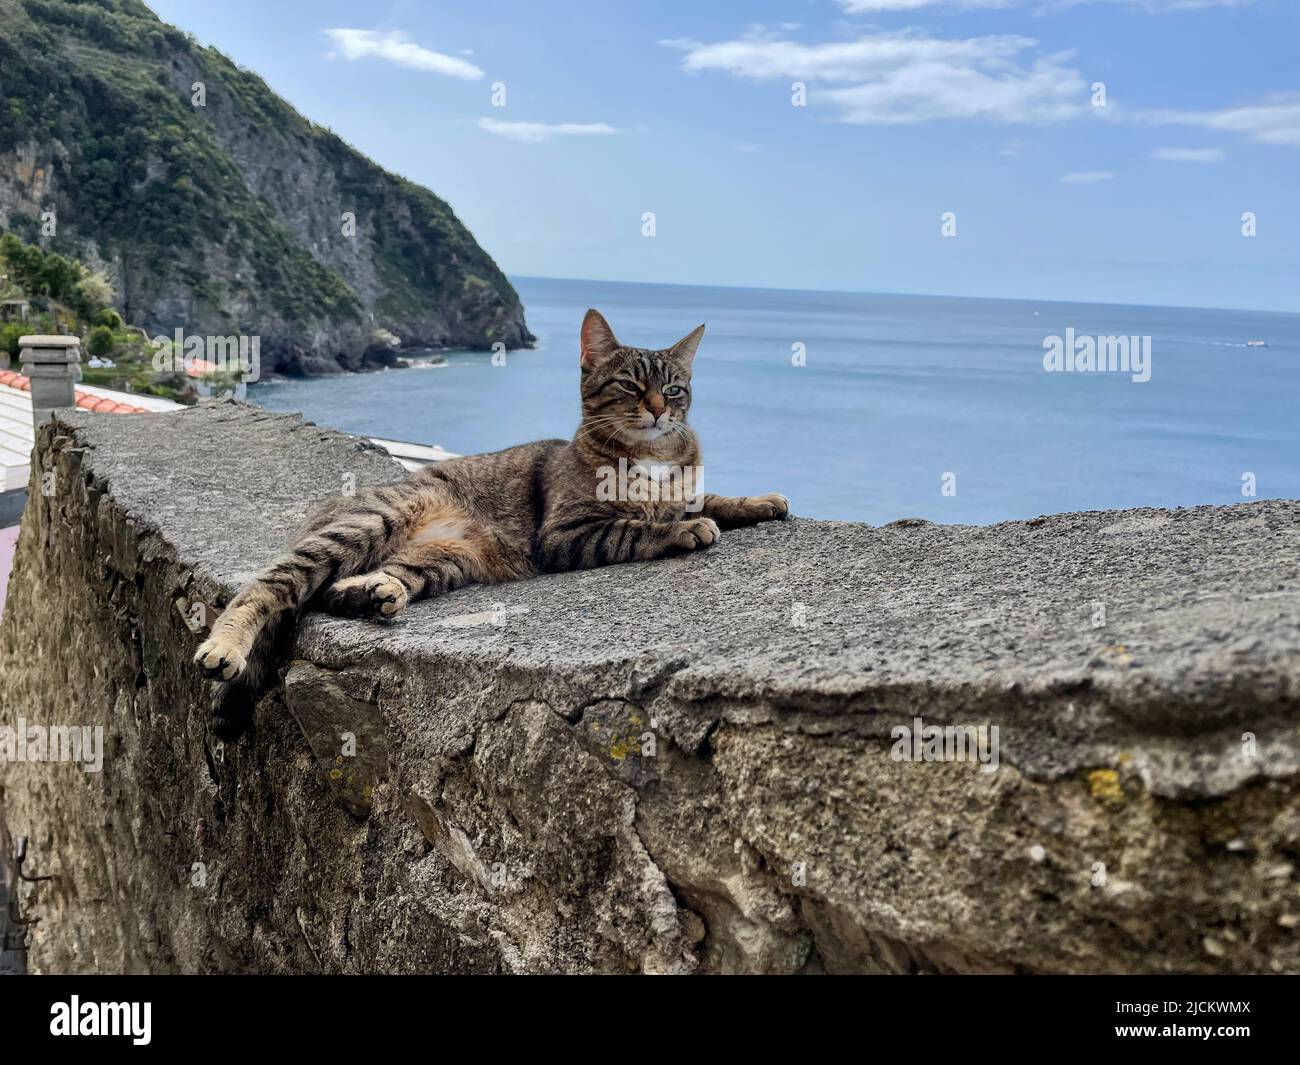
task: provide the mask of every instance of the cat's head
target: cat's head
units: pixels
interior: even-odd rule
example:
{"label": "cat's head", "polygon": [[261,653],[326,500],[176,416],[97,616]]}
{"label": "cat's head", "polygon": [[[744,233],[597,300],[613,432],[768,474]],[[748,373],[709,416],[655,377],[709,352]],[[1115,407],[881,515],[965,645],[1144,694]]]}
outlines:
{"label": "cat's head", "polygon": [[594,309],[586,311],[580,334],[582,379],[581,388],[584,429],[595,439],[632,445],[646,444],[668,435],[684,432],[691,399],[691,365],[705,327],[701,325],[671,347],[660,351],[625,347],[617,339],[604,317]]}

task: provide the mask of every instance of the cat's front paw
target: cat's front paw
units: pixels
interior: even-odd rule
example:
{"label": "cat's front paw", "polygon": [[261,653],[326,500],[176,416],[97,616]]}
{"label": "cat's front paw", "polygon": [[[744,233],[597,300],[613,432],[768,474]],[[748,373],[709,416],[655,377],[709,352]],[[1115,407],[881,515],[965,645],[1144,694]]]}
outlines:
{"label": "cat's front paw", "polygon": [[756,515],[759,521],[784,519],[789,513],[789,501],[784,495],[777,493],[770,493],[761,496],[753,497],[749,501],[754,507]]}
{"label": "cat's front paw", "polygon": [[231,641],[222,635],[214,634],[201,644],[193,659],[206,678],[230,682],[244,672],[247,664],[246,655]]}
{"label": "cat's front paw", "polygon": [[721,538],[718,525],[710,518],[698,518],[678,523],[673,532],[672,541],[675,546],[683,550],[691,551],[710,546]]}

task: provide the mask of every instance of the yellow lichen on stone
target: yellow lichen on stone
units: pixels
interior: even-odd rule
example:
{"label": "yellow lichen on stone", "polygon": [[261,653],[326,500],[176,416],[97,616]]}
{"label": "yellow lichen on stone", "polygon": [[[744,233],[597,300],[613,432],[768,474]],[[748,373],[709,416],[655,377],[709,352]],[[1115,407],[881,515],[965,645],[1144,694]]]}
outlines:
{"label": "yellow lichen on stone", "polygon": [[634,736],[615,738],[610,747],[610,758],[617,761],[625,760],[628,756],[639,752],[639,744]]}
{"label": "yellow lichen on stone", "polygon": [[1123,802],[1125,798],[1119,779],[1119,775],[1114,769],[1097,769],[1089,772],[1087,779],[1090,792],[1093,798],[1105,801]]}

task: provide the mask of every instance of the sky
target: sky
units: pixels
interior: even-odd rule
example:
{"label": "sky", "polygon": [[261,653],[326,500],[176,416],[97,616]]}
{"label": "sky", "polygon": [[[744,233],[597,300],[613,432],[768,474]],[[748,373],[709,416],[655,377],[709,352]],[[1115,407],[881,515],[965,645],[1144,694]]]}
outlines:
{"label": "sky", "polygon": [[339,0],[150,0],[156,13],[255,72],[308,118],[331,129],[385,167],[442,195],[508,275],[1300,311],[1300,0],[820,0],[711,4],[690,0],[380,0],[364,4]]}

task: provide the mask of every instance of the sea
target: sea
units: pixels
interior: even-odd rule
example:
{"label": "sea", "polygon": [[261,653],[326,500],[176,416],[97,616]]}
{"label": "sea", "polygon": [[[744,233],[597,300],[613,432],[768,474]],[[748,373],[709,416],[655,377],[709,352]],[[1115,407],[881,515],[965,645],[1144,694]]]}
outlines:
{"label": "sea", "polygon": [[[912,516],[945,523],[986,524],[1065,511],[1239,503],[1253,498],[1300,497],[1300,314],[1145,306],[670,285],[513,277],[537,345],[493,359],[491,352],[452,351],[416,357],[411,368],[319,378],[269,380],[250,387],[249,400],[353,433],[438,445],[457,453],[489,451],[540,438],[571,436],[578,420],[578,327],[588,306],[602,311],[623,343],[648,348],[667,347],[702,322],[708,327],[695,360],[690,421],[703,442],[705,490],[738,495],[782,491],[798,516],[882,523]],[[1128,338],[1128,358],[1105,338]]]}

